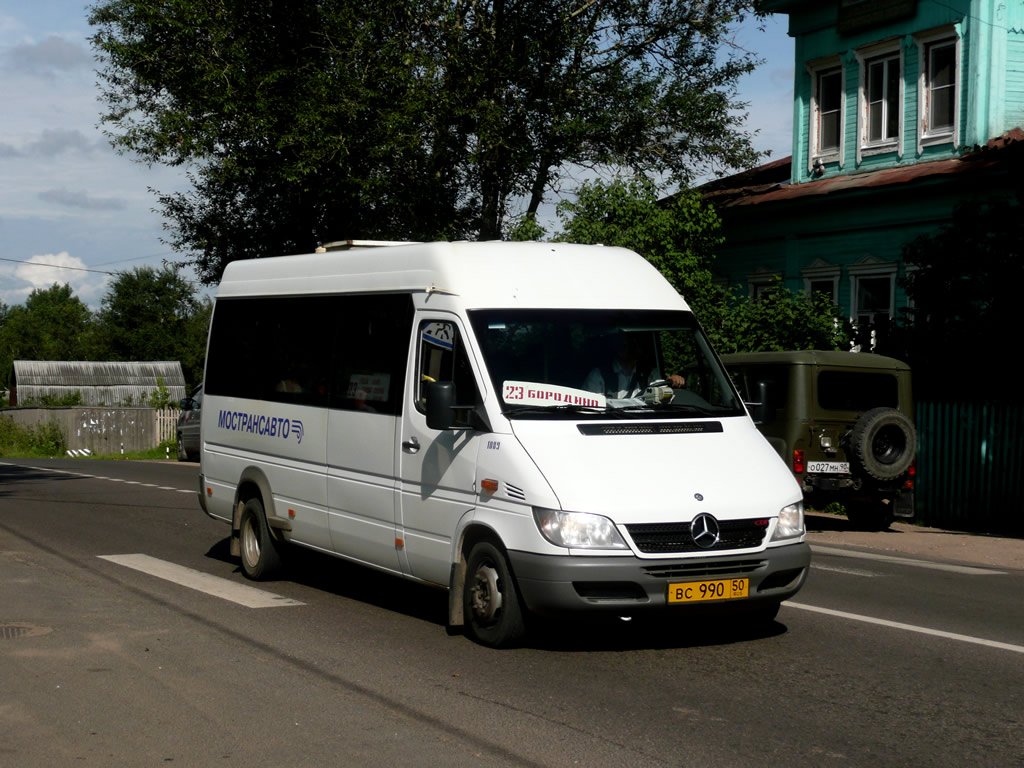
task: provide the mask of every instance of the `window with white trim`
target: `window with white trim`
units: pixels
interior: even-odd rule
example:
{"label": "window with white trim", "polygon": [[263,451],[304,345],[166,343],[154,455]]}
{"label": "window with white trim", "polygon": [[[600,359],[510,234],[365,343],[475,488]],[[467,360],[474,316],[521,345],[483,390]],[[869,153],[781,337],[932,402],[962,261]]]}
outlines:
{"label": "window with white trim", "polygon": [[920,52],[919,109],[920,136],[923,144],[954,141],[957,131],[960,94],[959,69],[959,38],[948,31],[921,37],[917,40]]}
{"label": "window with white trim", "polygon": [[832,162],[841,160],[844,122],[844,72],[838,61],[834,60],[810,69],[812,84],[810,119],[810,156],[813,171],[814,161]]}
{"label": "window with white trim", "polygon": [[857,264],[848,267],[851,283],[851,321],[863,328],[868,328],[895,317],[895,287],[897,268],[894,263],[882,262],[870,257]]}
{"label": "window with white trim", "polygon": [[813,297],[817,294],[823,294],[834,304],[838,302],[839,292],[840,267],[819,258],[803,269],[802,274],[804,282],[804,289],[809,296]]}
{"label": "window with white trim", "polygon": [[899,51],[865,60],[864,64],[865,80],[862,90],[864,102],[864,144],[868,147],[895,143],[899,140],[902,99],[901,94],[902,75],[901,58]]}

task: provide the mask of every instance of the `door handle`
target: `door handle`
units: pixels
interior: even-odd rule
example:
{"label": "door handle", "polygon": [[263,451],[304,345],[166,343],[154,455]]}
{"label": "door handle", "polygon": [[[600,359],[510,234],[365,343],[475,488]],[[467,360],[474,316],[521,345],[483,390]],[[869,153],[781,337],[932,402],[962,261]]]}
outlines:
{"label": "door handle", "polygon": [[417,438],[414,436],[408,440],[403,442],[402,445],[403,450],[408,453],[413,454],[417,453],[420,449],[420,444]]}

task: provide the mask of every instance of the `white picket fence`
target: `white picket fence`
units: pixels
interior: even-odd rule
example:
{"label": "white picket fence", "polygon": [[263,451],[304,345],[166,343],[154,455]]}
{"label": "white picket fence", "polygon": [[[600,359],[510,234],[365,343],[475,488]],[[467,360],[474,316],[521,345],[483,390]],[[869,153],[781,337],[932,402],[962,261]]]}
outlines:
{"label": "white picket fence", "polygon": [[155,411],[156,425],[156,431],[158,444],[168,440],[174,440],[176,437],[176,424],[181,411],[177,408],[169,408],[160,409]]}

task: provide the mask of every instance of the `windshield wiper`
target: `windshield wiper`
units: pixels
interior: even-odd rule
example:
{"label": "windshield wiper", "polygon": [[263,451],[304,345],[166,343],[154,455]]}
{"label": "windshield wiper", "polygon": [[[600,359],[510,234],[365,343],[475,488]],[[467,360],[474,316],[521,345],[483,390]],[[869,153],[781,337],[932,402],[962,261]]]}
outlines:
{"label": "windshield wiper", "polygon": [[598,407],[569,404],[559,404],[561,405],[543,406],[518,406],[502,410],[502,414],[508,417],[514,417],[521,414],[554,413],[564,414],[567,413],[605,413],[606,409]]}
{"label": "windshield wiper", "polygon": [[727,408],[720,406],[716,408],[707,408],[692,404],[657,404],[646,403],[625,406],[609,407],[607,411],[617,413],[637,412],[660,413],[681,413],[712,417],[722,415],[731,411]]}

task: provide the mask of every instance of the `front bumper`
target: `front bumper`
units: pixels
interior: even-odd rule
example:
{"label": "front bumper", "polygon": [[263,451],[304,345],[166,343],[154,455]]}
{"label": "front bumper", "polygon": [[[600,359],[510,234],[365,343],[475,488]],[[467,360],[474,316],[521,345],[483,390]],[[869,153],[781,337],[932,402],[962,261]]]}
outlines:
{"label": "front bumper", "polygon": [[[749,554],[700,558],[676,558],[642,559],[631,556],[582,557],[541,555],[512,550],[508,554],[521,596],[530,611],[542,615],[555,615],[567,612],[589,612],[631,613],[667,607],[668,585],[684,582],[749,578],[749,598],[713,602],[751,605],[761,602],[785,600],[795,594],[805,581],[810,562],[810,548],[806,541]],[[707,603],[694,603],[678,606],[682,610]]]}

